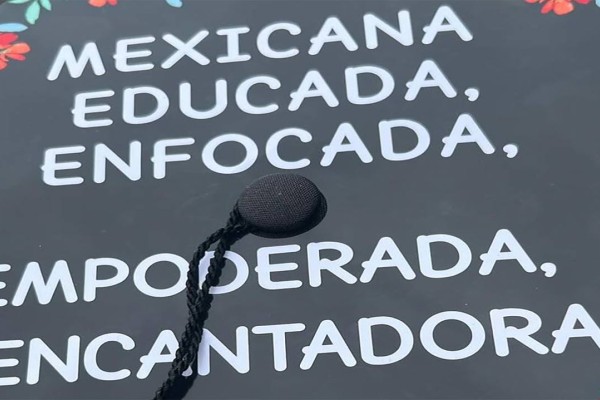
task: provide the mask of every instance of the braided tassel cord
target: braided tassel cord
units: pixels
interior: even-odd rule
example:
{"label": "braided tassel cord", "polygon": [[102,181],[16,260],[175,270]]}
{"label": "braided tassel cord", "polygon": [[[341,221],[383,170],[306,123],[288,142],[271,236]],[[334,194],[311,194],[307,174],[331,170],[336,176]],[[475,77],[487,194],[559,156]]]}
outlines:
{"label": "braided tassel cord", "polygon": [[[213,296],[210,292],[211,287],[218,285],[225,263],[225,254],[234,243],[247,233],[247,228],[235,208],[231,213],[225,227],[216,231],[198,246],[189,264],[186,286],[186,297],[188,312],[188,319],[184,330],[179,341],[179,347],[177,351],[166,380],[156,392],[152,400],[181,399],[190,388],[197,375],[196,361],[199,347],[202,337],[204,325],[209,315],[209,311],[212,304]],[[218,241],[213,258],[210,263],[206,277],[201,287],[199,285],[199,263],[211,245]],[[186,379],[181,376],[191,365],[193,374]],[[183,382],[183,387],[173,390]]]}

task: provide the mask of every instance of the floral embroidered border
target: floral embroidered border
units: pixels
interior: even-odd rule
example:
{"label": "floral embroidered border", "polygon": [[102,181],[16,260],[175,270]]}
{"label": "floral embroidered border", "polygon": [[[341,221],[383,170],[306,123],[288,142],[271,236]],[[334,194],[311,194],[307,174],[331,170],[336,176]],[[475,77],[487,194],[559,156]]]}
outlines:
{"label": "floral embroidered border", "polygon": [[[20,41],[17,33],[25,31],[37,22],[40,16],[52,10],[52,0],[0,0],[0,5],[9,6],[22,6],[24,10],[24,19],[26,23],[16,22],[0,22],[0,71],[5,69],[11,60],[18,61],[24,61],[27,53],[31,50],[27,43]],[[88,4],[93,7],[116,6],[119,0],[88,0]],[[165,0],[168,5],[179,8],[183,5],[182,0]]]}
{"label": "floral embroidered border", "polygon": [[[24,61],[27,53],[31,50],[28,44],[19,40],[17,33],[25,31],[37,22],[40,16],[48,12],[52,11],[52,0],[0,0],[0,5],[5,4],[12,6],[22,6],[24,10],[24,19],[26,23],[16,22],[8,22],[4,23],[0,22],[0,71],[5,69],[11,60],[18,61]],[[576,5],[589,5],[593,0],[523,0],[528,3],[541,5],[541,13],[547,14],[552,12],[557,15],[565,15],[574,11]],[[88,4],[93,7],[117,6],[119,0],[88,0]],[[169,6],[179,8],[183,6],[183,0],[164,0]],[[600,0],[595,0],[595,4],[600,8]]]}
{"label": "floral embroidered border", "polygon": [[[578,4],[585,5],[590,4],[593,0],[524,0],[528,3],[537,3],[542,5],[541,13],[545,14],[553,12],[557,15],[565,15],[570,13],[575,10],[575,5]],[[600,0],[595,0],[596,5],[600,7]]]}

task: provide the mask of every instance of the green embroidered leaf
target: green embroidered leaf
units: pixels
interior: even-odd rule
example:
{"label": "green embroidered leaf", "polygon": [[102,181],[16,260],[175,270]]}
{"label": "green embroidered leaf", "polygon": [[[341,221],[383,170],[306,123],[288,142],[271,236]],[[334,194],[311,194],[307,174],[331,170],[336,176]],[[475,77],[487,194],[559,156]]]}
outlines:
{"label": "green embroidered leaf", "polygon": [[27,22],[33,25],[38,20],[41,8],[39,3],[37,1],[33,1],[27,8],[25,14],[25,18]]}
{"label": "green embroidered leaf", "polygon": [[42,7],[49,11],[53,10],[52,9],[52,6],[50,0],[39,0],[40,3]]}
{"label": "green embroidered leaf", "polygon": [[28,2],[32,0],[9,0],[8,3],[13,4],[23,4]]}
{"label": "green embroidered leaf", "polygon": [[169,5],[173,7],[179,8],[183,6],[182,0],[166,0]]}
{"label": "green embroidered leaf", "polygon": [[27,26],[23,24],[19,23],[2,23],[4,24],[0,24],[0,32],[21,32],[26,30]]}

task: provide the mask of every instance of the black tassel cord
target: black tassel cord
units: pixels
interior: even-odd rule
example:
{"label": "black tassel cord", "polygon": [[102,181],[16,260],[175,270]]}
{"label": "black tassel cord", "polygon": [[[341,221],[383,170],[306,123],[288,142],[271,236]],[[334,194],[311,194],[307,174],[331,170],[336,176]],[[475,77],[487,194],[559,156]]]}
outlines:
{"label": "black tassel cord", "polygon": [[[249,232],[249,228],[240,215],[236,205],[230,215],[225,227],[218,230],[212,234],[203,242],[199,245],[190,262],[187,276],[186,289],[188,316],[187,323],[179,341],[179,346],[169,372],[167,378],[156,392],[152,400],[179,399],[183,398],[193,383],[197,375],[197,356],[203,332],[204,325],[208,317],[212,302],[213,296],[210,292],[211,287],[218,285],[226,261],[225,254],[234,243]],[[199,262],[204,257],[210,246],[218,242],[213,259],[211,260],[206,277],[200,288],[199,282]],[[190,367],[192,368],[192,375],[186,378],[181,375]]]}
{"label": "black tassel cord", "polygon": [[[189,265],[186,287],[188,319],[167,378],[154,396],[153,400],[182,399],[189,390],[197,376],[197,358],[199,346],[213,298],[210,292],[211,287],[218,285],[225,262],[225,253],[238,240],[248,233],[271,238],[281,238],[292,237],[305,232],[316,226],[326,216],[327,204],[325,198],[313,182],[302,176],[293,174],[271,174],[258,179],[246,188],[238,200],[224,228],[218,230],[199,245]],[[210,263],[207,274],[202,286],[199,285],[199,263],[209,248],[217,242],[214,257]],[[186,378],[182,374],[191,367],[192,375]]]}

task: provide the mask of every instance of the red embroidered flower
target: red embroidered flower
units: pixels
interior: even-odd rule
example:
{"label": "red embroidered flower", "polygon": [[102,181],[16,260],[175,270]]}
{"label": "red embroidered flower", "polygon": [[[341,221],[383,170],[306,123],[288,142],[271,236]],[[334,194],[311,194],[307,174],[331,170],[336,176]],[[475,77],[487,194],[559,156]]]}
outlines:
{"label": "red embroidered flower", "polygon": [[107,5],[115,6],[118,2],[118,0],[89,0],[88,2],[91,6],[96,7],[103,7]]}
{"label": "red embroidered flower", "polygon": [[526,2],[531,3],[545,3],[540,11],[544,14],[548,13],[552,11],[558,15],[564,15],[569,13],[574,10],[574,2],[580,4],[587,4],[591,2],[591,0],[525,0]]}
{"label": "red embroidered flower", "polygon": [[22,42],[14,43],[18,38],[18,35],[11,33],[0,33],[0,70],[6,68],[10,59],[21,61],[26,60],[24,55],[30,51],[30,48],[28,44]]}

